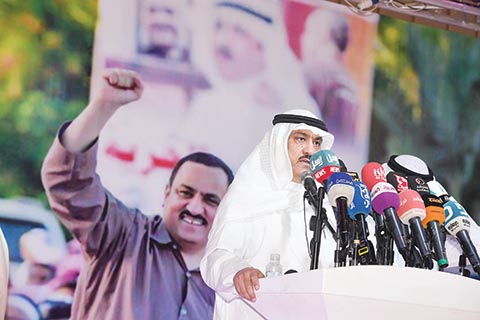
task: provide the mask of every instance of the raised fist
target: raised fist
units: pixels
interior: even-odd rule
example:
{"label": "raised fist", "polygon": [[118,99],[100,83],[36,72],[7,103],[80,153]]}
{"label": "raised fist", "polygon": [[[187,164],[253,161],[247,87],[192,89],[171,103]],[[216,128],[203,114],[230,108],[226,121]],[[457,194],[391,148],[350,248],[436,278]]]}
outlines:
{"label": "raised fist", "polygon": [[103,72],[100,87],[96,90],[92,100],[99,108],[106,108],[110,111],[114,111],[121,106],[137,100],[141,97],[143,90],[143,84],[141,79],[137,73],[133,71],[122,69],[108,69]]}

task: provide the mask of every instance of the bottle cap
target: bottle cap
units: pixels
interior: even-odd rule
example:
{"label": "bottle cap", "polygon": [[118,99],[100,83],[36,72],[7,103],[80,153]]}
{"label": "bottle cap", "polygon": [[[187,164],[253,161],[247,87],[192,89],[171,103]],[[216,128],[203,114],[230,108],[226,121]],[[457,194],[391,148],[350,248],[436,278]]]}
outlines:
{"label": "bottle cap", "polygon": [[276,253],[272,253],[270,256],[270,260],[275,261],[280,261],[280,254]]}

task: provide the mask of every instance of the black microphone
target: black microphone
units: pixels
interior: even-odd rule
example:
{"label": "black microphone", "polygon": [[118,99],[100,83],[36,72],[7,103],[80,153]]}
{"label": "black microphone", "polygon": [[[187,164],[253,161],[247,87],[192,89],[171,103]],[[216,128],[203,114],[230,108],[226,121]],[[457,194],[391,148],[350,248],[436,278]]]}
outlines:
{"label": "black microphone", "polygon": [[[400,205],[400,200],[396,189],[390,184],[385,181],[387,181],[384,169],[379,163],[371,162],[365,165],[362,169],[362,179],[371,193],[372,203],[373,210],[378,214],[384,214],[386,222],[387,228],[405,262],[408,263],[410,258],[408,256],[409,252],[406,242],[402,233],[401,223],[396,212]],[[389,258],[393,257],[393,252],[390,245],[387,247],[381,248],[389,250],[384,254],[378,251],[377,256],[380,263],[393,264],[393,259],[382,261],[388,255]],[[375,215],[377,223],[379,217]]]}
{"label": "black microphone", "polygon": [[337,244],[337,248],[336,252],[338,255],[335,262],[335,266],[345,266],[346,260],[347,248],[350,242],[350,220],[348,216],[348,207],[353,199],[355,191],[352,178],[347,174],[343,172],[337,172],[332,174],[328,180],[327,193],[329,199],[332,206],[336,207],[337,229],[338,233]]}
{"label": "black microphone", "polygon": [[425,206],[423,200],[418,192],[414,190],[407,189],[399,193],[400,201],[400,206],[397,213],[402,223],[410,225],[414,241],[419,250],[425,266],[429,269],[433,269],[433,263],[431,251],[428,243],[426,234],[421,222],[426,216]]}
{"label": "black microphone", "polygon": [[360,180],[359,176],[357,172],[349,171],[348,170],[344,161],[340,159],[338,159],[338,160],[340,167],[340,172],[344,172],[351,176],[352,180],[355,181],[360,181]]}
{"label": "black microphone", "polygon": [[373,248],[373,244],[368,240],[369,233],[367,224],[365,220],[371,211],[371,197],[366,185],[360,181],[353,181],[355,191],[353,200],[349,207],[349,212],[350,219],[354,222],[356,229],[355,231],[354,246],[356,250],[353,263],[356,264],[357,256],[359,264],[376,264],[376,260]]}
{"label": "black microphone", "polygon": [[434,251],[434,255],[440,270],[445,269],[448,265],[448,261],[444,242],[445,238],[441,230],[441,226],[444,224],[445,218],[445,211],[442,205],[443,201],[439,197],[432,195],[423,195],[422,198],[424,202],[426,211],[426,217],[422,220],[422,224],[429,234]]}
{"label": "black microphone", "polygon": [[474,245],[469,235],[469,231],[471,224],[469,215],[461,205],[453,199],[444,204],[445,214],[446,214],[445,225],[446,230],[452,235],[456,237],[460,243],[464,253],[467,257],[476,273],[480,275],[480,258]]}
{"label": "black microphone", "polygon": [[342,159],[338,158],[338,160],[340,167],[340,172],[347,172],[348,170],[345,163]]}
{"label": "black microphone", "polygon": [[316,207],[318,202],[317,191],[317,189],[315,181],[311,173],[307,171],[304,171],[301,176],[301,181],[306,191],[306,196],[311,206]]}
{"label": "black microphone", "polygon": [[409,189],[408,180],[407,181],[407,176],[403,174],[396,172],[392,171],[387,173],[386,178],[387,182],[393,186],[396,190],[399,193],[405,190]]}
{"label": "black microphone", "polygon": [[409,176],[407,177],[409,188],[418,192],[422,197],[428,195],[430,195],[430,190],[428,186],[428,183],[422,178],[418,176]]}

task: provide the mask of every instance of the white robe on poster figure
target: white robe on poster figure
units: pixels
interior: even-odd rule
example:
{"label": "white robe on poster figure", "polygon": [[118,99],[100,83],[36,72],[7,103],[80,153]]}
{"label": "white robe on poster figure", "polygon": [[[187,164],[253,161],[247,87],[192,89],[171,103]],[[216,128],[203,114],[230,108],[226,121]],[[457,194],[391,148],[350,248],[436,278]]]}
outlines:
{"label": "white robe on poster figure", "polygon": [[213,91],[198,96],[186,121],[184,128],[185,140],[195,149],[213,153],[225,161],[235,171],[271,125],[274,115],[284,112],[287,105],[301,106],[313,111],[314,107],[308,108],[310,100],[308,97],[284,99],[282,103],[270,103],[282,99],[267,84],[263,85],[259,78],[239,85],[231,86],[226,85]]}
{"label": "white robe on poster figure", "polygon": [[[226,2],[234,3],[271,18],[272,22],[268,23],[249,13],[235,7],[217,5],[212,7],[208,13],[213,16],[206,37],[199,45],[201,53],[196,56],[196,65],[203,66],[213,89],[197,93],[192,100],[191,109],[179,135],[182,141],[195,150],[211,152],[223,159],[235,171],[270,126],[274,115],[295,108],[302,108],[318,114],[318,109],[314,100],[308,92],[300,64],[288,44],[288,40],[282,16],[282,10],[280,1],[262,1],[257,2],[237,0]],[[215,46],[223,44],[214,42],[214,20],[226,21],[230,24],[238,26],[261,43],[264,64],[261,70],[253,70],[242,78],[229,81],[222,72],[214,54]],[[205,43],[210,43],[209,50],[205,51]],[[233,53],[232,60],[237,57]]]}

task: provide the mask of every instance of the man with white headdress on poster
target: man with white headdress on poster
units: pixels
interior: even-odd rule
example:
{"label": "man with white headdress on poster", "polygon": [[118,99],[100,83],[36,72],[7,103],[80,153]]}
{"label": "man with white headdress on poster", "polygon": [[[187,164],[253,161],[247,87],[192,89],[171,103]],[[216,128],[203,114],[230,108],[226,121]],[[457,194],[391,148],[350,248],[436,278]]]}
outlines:
{"label": "man with white headdress on poster", "polygon": [[[283,19],[281,2],[276,0],[258,1],[232,0],[234,1],[214,1],[210,11],[214,22],[211,39],[213,54],[213,61],[211,51],[204,54],[196,64],[205,67],[211,61],[209,80],[212,85],[212,89],[199,94],[193,99],[191,111],[184,127],[187,132],[181,137],[196,149],[215,152],[236,168],[266,131],[268,122],[274,114],[287,110],[286,106],[299,105],[315,113],[316,104],[307,91],[300,66],[289,46]],[[241,143],[232,144],[232,134],[234,132],[242,133],[235,139]]]}
{"label": "man with white headdress on poster", "polygon": [[[281,263],[285,270],[291,269],[300,272],[309,270],[310,260],[306,235],[310,240],[312,235],[305,223],[313,214],[313,209],[307,205],[305,218],[303,201],[304,188],[300,181],[302,173],[310,170],[310,156],[322,149],[330,149],[334,140],[333,135],[328,132],[325,124],[309,111],[303,110],[292,110],[274,117],[273,126],[240,167],[234,180],[217,211],[217,216],[210,233],[205,256],[201,263],[201,273],[206,283],[217,292],[214,319],[255,319],[260,317],[237,297],[240,296],[251,301],[255,301],[254,287],[258,290],[258,279],[264,277],[264,270],[272,253],[279,253]],[[335,246],[334,238],[328,235],[322,241],[322,254],[318,260],[321,267],[333,267]],[[335,221],[333,211],[326,197],[324,203],[329,221]]]}
{"label": "man with white headdress on poster", "polygon": [[335,11],[327,7],[314,10],[306,19],[304,32],[301,39],[302,62],[309,91],[317,103],[323,119],[328,123],[331,131],[341,142],[351,144],[354,140],[360,104],[356,82],[345,64],[345,56],[349,41],[349,30],[350,26],[347,17],[344,13]]}

